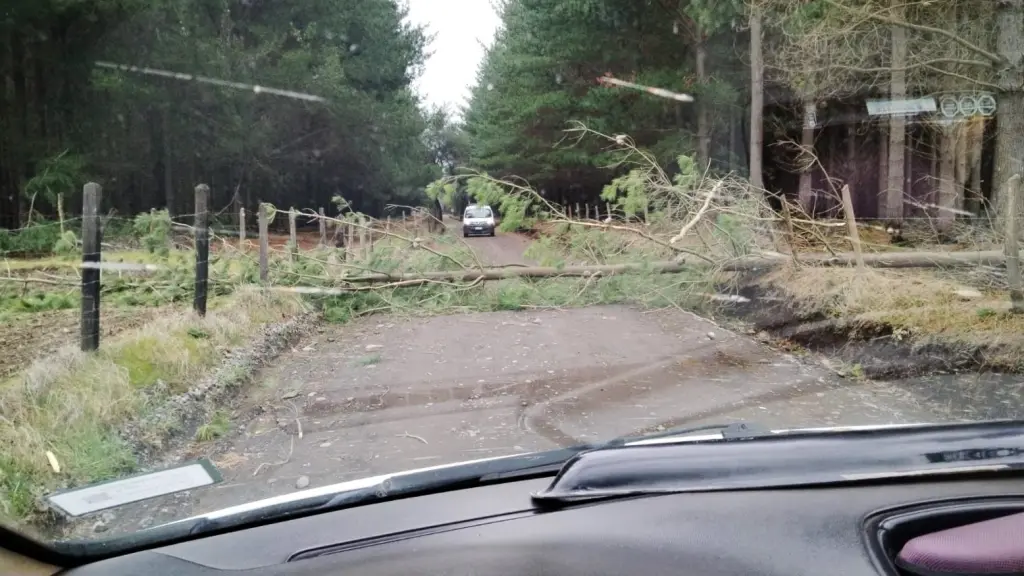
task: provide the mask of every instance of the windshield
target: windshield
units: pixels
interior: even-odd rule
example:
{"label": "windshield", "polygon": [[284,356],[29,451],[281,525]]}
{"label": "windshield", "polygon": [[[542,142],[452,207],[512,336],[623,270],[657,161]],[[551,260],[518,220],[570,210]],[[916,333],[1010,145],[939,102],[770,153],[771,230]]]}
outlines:
{"label": "windshield", "polygon": [[477,208],[470,208],[465,211],[464,217],[467,219],[488,218],[492,216],[491,208],[487,207],[479,207]]}
{"label": "windshield", "polygon": [[[606,0],[288,0],[82,0],[8,6],[3,21],[0,96],[0,523],[47,541],[131,534],[183,518],[381,474],[608,441],[613,438],[749,420],[767,429],[986,420],[1021,416],[1024,312],[1019,254],[1024,168],[1024,63],[1021,2]],[[499,223],[463,223],[498,213]]]}

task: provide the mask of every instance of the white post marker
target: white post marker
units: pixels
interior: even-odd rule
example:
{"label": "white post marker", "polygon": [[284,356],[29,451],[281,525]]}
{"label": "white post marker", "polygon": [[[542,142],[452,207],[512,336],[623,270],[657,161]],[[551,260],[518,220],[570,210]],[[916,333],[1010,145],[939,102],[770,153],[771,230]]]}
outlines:
{"label": "white post marker", "polygon": [[75,517],[139,501],[219,483],[222,481],[222,476],[208,460],[200,460],[163,470],[95,484],[52,494],[47,497],[51,504],[66,514]]}

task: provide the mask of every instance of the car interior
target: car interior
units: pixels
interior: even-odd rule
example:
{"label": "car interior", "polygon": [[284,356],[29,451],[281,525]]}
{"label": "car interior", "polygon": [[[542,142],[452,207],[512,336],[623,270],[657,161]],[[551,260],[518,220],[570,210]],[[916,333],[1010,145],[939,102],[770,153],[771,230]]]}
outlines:
{"label": "car interior", "polygon": [[[4,533],[3,574],[19,574],[118,575],[287,576],[340,574],[535,575],[689,574],[700,575],[796,575],[853,574],[893,576],[951,574],[1019,574],[1024,572],[1024,480],[1013,465],[970,467],[957,460],[1015,459],[1016,449],[944,451],[933,457],[958,466],[942,468],[940,473],[864,474],[828,481],[838,444],[796,444],[772,437],[764,441],[628,447],[582,454],[560,469],[540,470],[528,477],[492,478],[473,486],[294,517],[284,521],[264,521],[125,553],[99,543],[54,551],[12,533]],[[864,460],[868,465],[899,464],[901,458],[884,435],[861,433],[849,450],[876,445],[879,450]],[[815,482],[797,482],[809,476],[802,467],[786,478],[793,450],[818,459],[823,471]],[[665,488],[702,462],[712,474],[700,474],[701,483]],[[647,490],[614,491],[646,482]],[[715,484],[714,475],[738,481]],[[757,476],[757,482],[743,482],[743,476]]]}

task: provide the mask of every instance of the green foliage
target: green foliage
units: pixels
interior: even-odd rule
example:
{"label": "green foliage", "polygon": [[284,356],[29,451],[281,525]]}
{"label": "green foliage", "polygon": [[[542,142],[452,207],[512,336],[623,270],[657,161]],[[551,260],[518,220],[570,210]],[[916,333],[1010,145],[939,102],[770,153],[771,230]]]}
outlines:
{"label": "green foliage", "polygon": [[638,169],[630,172],[626,175],[615,179],[602,190],[601,197],[604,201],[611,202],[628,216],[642,215],[648,207],[649,201],[647,194],[647,184],[646,171]]}
{"label": "green foliage", "polygon": [[209,421],[198,428],[195,435],[197,441],[202,442],[208,442],[214,440],[223,436],[229,432],[231,426],[230,415],[225,411],[219,410],[214,412]]}
{"label": "green foliage", "polygon": [[751,254],[754,244],[754,234],[749,228],[749,223],[740,217],[725,213],[717,215],[716,224],[713,233],[714,238],[722,241],[729,249],[732,256],[743,256]]}
{"label": "green foliage", "polygon": [[143,247],[151,253],[165,256],[169,253],[172,228],[172,220],[167,209],[141,213],[134,220],[133,229],[135,233],[141,240]]}
{"label": "green foliage", "polygon": [[75,232],[71,230],[66,230],[54,244],[52,250],[55,255],[67,256],[77,252],[79,244],[79,239]]}
{"label": "green foliage", "polygon": [[59,223],[42,220],[36,220],[20,230],[0,230],[0,254],[6,254],[20,256],[34,256],[50,254],[57,243],[61,238]]}
{"label": "green foliage", "polygon": [[[260,190],[261,198],[246,198],[248,210],[256,200],[314,208],[326,205],[334,194],[344,194],[360,212],[380,213],[386,203],[415,204],[422,200],[422,188],[441,173],[433,150],[423,138],[432,114],[422,110],[412,84],[423,67],[427,38],[423,29],[409,22],[406,3],[389,0],[362,2],[207,2],[200,0],[101,0],[86,2],[61,0],[29,9],[26,2],[15,2],[5,14],[5,29],[13,30],[5,46],[24,55],[2,61],[3,76],[13,83],[3,97],[11,114],[0,120],[0,144],[15,185],[26,198],[35,197],[38,212],[54,213],[56,195],[63,192],[69,214],[78,210],[82,182],[88,179],[103,183],[103,208],[125,213],[165,207],[174,215],[188,214],[196,179],[209,179],[212,207],[226,205],[236,190]],[[217,84],[95,67],[99,59],[220,80]],[[324,99],[321,103],[229,86],[227,82],[273,87]]]}
{"label": "green foliage", "polygon": [[[471,166],[501,178],[515,175],[529,180],[536,189],[563,189],[577,184],[593,195],[612,178],[623,175],[604,169],[616,159],[599,139],[566,138],[567,123],[577,121],[605,135],[630,134],[641,149],[651,151],[662,164],[669,167],[679,154],[692,154],[695,148],[696,116],[691,109],[639,91],[602,85],[596,78],[606,73],[643,84],[694,94],[709,106],[712,116],[731,111],[750,78],[718,72],[702,84],[697,81],[693,68],[696,36],[704,38],[712,69],[735,58],[734,29],[745,19],[741,0],[692,0],[679,5],[663,2],[617,2],[610,0],[523,0],[504,4],[502,32],[487,53],[465,115],[465,131]],[[639,195],[626,195],[632,208],[639,211]]]}
{"label": "green foliage", "polygon": [[450,207],[454,207],[456,203],[456,195],[458,191],[457,183],[449,179],[441,179],[433,182],[428,185],[425,190],[428,199],[440,201],[445,206]]}
{"label": "green foliage", "polygon": [[56,204],[58,195],[63,194],[67,195],[78,187],[84,179],[83,174],[87,164],[83,156],[71,154],[66,150],[55,156],[43,158],[36,167],[36,174],[25,183],[23,193],[26,198],[34,198],[38,201],[45,201],[52,204]]}
{"label": "green foliage", "polygon": [[0,296],[0,310],[17,313],[30,313],[78,308],[79,304],[79,295],[75,292],[58,292],[37,291],[21,296]]}

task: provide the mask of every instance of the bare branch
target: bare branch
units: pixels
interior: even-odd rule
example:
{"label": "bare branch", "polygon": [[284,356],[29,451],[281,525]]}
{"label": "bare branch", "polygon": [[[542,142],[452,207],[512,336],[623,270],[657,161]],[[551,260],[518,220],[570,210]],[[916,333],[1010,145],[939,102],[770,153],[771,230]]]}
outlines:
{"label": "bare branch", "polygon": [[863,12],[844,5],[834,0],[824,0],[826,4],[845,11],[862,15],[868,18],[879,22],[920,32],[929,33],[944,37],[985,58],[997,66],[1004,63],[1003,58],[997,54],[989,51],[948,30],[920,24],[911,23],[903,20],[895,19],[873,11]]}

